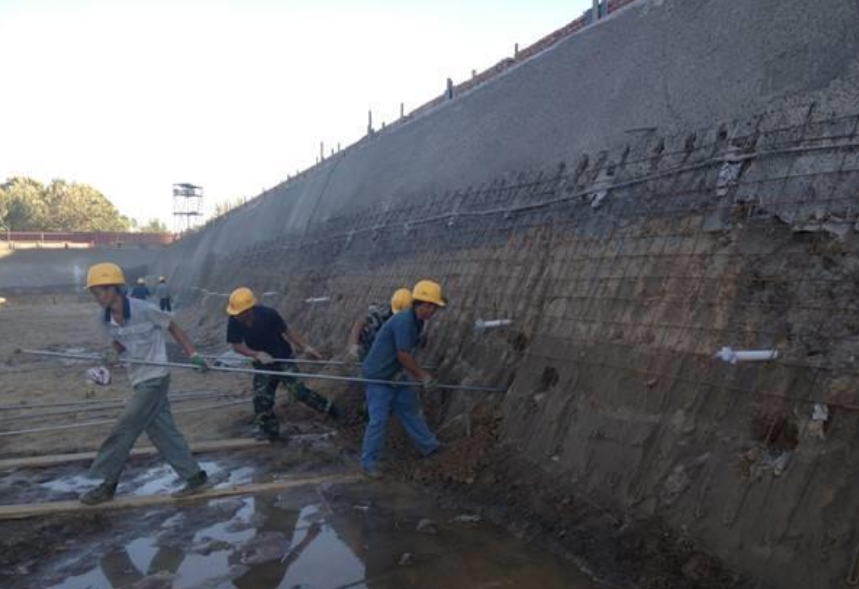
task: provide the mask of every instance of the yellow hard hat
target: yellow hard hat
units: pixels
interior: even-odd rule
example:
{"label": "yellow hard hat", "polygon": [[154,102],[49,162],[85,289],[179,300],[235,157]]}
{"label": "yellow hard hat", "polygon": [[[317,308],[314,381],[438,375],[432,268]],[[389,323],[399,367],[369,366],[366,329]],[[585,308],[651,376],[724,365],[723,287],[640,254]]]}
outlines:
{"label": "yellow hard hat", "polygon": [[125,285],[125,280],[124,273],[120,267],[115,264],[106,262],[93,265],[89,269],[87,279],[87,288],[91,288],[95,286],[100,286]]}
{"label": "yellow hard hat", "polygon": [[390,304],[391,308],[394,313],[397,313],[403,310],[410,308],[412,304],[412,293],[406,288],[400,288],[393,293]]}
{"label": "yellow hard hat", "polygon": [[251,308],[257,304],[257,300],[251,290],[245,287],[241,287],[236,289],[231,293],[226,311],[229,315],[234,316],[238,315]]}
{"label": "yellow hard hat", "polygon": [[437,283],[429,280],[420,280],[415,286],[412,293],[412,297],[414,301],[419,301],[431,303],[441,307],[447,306],[442,294],[441,286]]}

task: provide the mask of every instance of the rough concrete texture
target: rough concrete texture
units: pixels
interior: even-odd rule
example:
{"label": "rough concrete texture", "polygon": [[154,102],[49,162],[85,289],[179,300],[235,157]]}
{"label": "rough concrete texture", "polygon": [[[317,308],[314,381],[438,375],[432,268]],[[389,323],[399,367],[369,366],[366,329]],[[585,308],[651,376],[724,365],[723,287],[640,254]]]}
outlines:
{"label": "rough concrete texture", "polygon": [[[513,475],[534,482],[529,472],[544,473],[559,488],[608,508],[659,519],[767,587],[839,587],[852,572],[857,536],[856,452],[859,325],[855,313],[857,240],[859,8],[850,0],[809,3],[798,0],[653,0],[635,4],[491,82],[407,123],[374,135],[166,250],[156,268],[171,275],[183,301],[194,301],[201,327],[222,327],[226,292],[240,285],[251,286],[324,350],[340,352],[351,323],[371,301],[386,300],[393,289],[430,276],[443,282],[452,305],[434,320],[424,358],[439,363],[442,380],[511,386],[507,394],[477,398],[454,395],[429,400],[434,416],[451,421],[476,405],[500,416],[498,444],[507,450]],[[780,350],[778,362],[730,365],[712,359],[721,347]],[[472,328],[476,319],[513,319],[508,328],[480,333]],[[828,402],[829,421],[812,420],[813,402]],[[690,587],[704,573],[684,563]]]}
{"label": "rough concrete texture", "polygon": [[148,275],[149,265],[158,253],[158,248],[97,248],[89,249],[0,249],[0,296],[7,295],[21,291],[49,291],[83,287],[86,282],[87,269],[92,264],[102,262],[114,262],[124,268],[128,280],[132,282],[137,278]]}

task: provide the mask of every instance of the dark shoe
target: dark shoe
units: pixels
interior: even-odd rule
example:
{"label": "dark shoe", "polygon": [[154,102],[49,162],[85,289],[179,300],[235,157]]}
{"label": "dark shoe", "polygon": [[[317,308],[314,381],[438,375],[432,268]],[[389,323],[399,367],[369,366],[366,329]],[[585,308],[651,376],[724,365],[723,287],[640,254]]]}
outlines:
{"label": "dark shoe", "polygon": [[265,441],[274,442],[279,440],[280,436],[278,432],[273,432],[267,431],[262,428],[257,426],[253,431],[253,436],[255,440],[260,441]]}
{"label": "dark shoe", "polygon": [[325,413],[335,420],[339,419],[341,415],[340,411],[337,407],[333,402],[329,400],[325,408]]}
{"label": "dark shoe", "polygon": [[368,478],[376,480],[382,479],[385,475],[377,468],[369,468],[361,467],[361,471],[362,475]]}
{"label": "dark shoe", "polygon": [[443,451],[443,447],[440,443],[438,446],[427,452],[422,455],[422,458],[428,458],[434,456],[438,454]]}
{"label": "dark shoe", "polygon": [[94,505],[106,502],[111,500],[114,498],[117,486],[117,483],[113,482],[113,483],[105,481],[80,496],[79,501],[87,505]]}
{"label": "dark shoe", "polygon": [[209,480],[206,471],[200,469],[200,471],[188,479],[184,487],[171,494],[172,497],[179,498],[190,496],[205,490],[209,485]]}

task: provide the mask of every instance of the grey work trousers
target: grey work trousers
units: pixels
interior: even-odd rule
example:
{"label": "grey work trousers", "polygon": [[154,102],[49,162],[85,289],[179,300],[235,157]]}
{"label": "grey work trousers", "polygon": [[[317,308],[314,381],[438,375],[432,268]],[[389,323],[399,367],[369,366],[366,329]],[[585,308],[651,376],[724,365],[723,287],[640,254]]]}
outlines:
{"label": "grey work trousers", "polygon": [[134,386],[134,394],[129,400],[110,433],[100,447],[90,470],[91,476],[110,482],[117,482],[130,452],[138,437],[145,431],[160,454],[181,477],[186,480],[200,471],[200,467],[191,455],[190,449],[186,441],[175,425],[167,395],[169,388],[170,376],[147,380]]}

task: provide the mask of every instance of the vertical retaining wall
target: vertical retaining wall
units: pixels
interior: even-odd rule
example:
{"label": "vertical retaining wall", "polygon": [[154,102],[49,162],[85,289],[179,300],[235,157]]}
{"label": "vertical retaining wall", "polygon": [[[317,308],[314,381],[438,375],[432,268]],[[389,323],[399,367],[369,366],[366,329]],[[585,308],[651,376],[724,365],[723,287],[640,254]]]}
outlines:
{"label": "vertical retaining wall", "polygon": [[[185,297],[211,309],[215,323],[225,294],[238,285],[250,285],[331,350],[342,348],[349,324],[371,300],[385,300],[393,289],[427,276],[442,281],[453,303],[432,329],[430,355],[445,376],[511,386],[508,394],[485,399],[503,411],[502,438],[522,464],[535,465],[581,493],[631,512],[660,516],[741,570],[777,587],[837,587],[847,576],[858,540],[852,521],[859,507],[853,488],[857,418],[856,222],[859,169],[857,122],[859,31],[856,3],[831,0],[819,11],[800,1],[652,0],[634,4],[615,17],[570,39],[492,82],[396,129],[377,134],[175,245],[158,263]],[[783,356],[775,363],[731,366],[712,359],[720,347],[778,348]],[[472,329],[475,319],[512,318],[509,329],[482,333]],[[811,420],[813,403],[826,403],[832,419],[822,428]],[[312,297],[329,297],[326,303],[306,304]]]}

